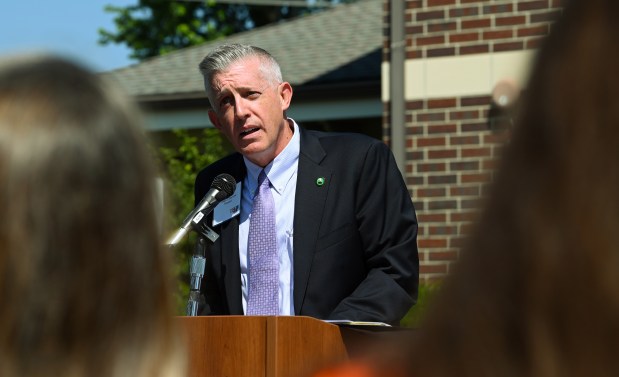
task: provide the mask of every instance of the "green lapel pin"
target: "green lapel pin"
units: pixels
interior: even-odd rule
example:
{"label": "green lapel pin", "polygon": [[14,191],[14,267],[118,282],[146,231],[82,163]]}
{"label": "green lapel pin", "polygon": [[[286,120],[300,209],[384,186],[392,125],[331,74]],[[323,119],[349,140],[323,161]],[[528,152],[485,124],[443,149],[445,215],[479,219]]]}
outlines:
{"label": "green lapel pin", "polygon": [[320,177],[316,179],[316,185],[320,187],[321,186],[323,186],[325,182],[325,178],[324,177]]}

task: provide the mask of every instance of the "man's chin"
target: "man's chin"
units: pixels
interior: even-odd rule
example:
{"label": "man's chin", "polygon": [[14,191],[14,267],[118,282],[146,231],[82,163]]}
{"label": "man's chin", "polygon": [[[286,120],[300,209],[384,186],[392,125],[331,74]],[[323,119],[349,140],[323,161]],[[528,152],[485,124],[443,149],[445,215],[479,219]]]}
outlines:
{"label": "man's chin", "polygon": [[250,157],[254,155],[259,155],[264,152],[264,148],[260,148],[258,145],[254,145],[257,143],[251,143],[251,144],[244,146],[239,146],[238,151],[245,156]]}
{"label": "man's chin", "polygon": [[239,150],[240,153],[252,162],[258,165],[263,167],[267,165],[274,159],[274,156],[269,156],[269,152],[263,149],[252,148],[243,149]]}

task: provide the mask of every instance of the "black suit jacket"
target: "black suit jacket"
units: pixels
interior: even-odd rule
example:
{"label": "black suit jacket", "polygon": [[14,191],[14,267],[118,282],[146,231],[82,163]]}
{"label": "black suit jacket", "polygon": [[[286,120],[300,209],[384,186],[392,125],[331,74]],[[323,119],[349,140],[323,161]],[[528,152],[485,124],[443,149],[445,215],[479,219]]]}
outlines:
{"label": "black suit jacket", "polygon": [[[390,150],[380,141],[363,135],[316,132],[300,129],[300,153],[298,167],[293,232],[294,301],[295,314],[325,319],[343,319],[384,322],[396,325],[416,301],[418,284],[417,220],[410,196]],[[207,251],[207,267],[202,288],[208,304],[204,313],[243,315],[238,245],[238,233],[239,219],[236,217],[214,228],[221,236]],[[201,200],[218,174],[228,173],[241,183],[246,174],[242,155],[235,153],[220,160],[201,171],[197,177],[195,187],[196,204]],[[324,185],[320,186],[315,181],[320,177],[326,178]]]}

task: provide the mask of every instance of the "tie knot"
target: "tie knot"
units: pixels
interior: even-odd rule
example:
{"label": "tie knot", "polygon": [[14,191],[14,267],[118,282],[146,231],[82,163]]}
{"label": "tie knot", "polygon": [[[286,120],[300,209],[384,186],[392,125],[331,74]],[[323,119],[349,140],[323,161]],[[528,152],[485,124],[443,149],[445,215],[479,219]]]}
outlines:
{"label": "tie knot", "polygon": [[262,186],[266,184],[268,187],[269,181],[264,170],[261,170],[261,171],[258,177],[258,186]]}

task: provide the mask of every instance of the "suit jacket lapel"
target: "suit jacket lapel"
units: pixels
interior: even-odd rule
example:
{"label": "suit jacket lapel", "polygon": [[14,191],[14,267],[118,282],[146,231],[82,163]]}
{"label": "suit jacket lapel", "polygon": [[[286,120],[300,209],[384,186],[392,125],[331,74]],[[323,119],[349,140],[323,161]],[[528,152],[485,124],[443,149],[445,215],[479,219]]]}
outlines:
{"label": "suit jacket lapel", "polygon": [[[242,301],[241,280],[238,240],[239,217],[237,216],[222,224],[220,237],[221,247],[222,274],[226,290],[226,297],[229,309],[231,315],[243,315]],[[230,174],[234,177],[237,182],[243,182],[246,174],[246,169],[241,154],[238,159],[231,167]]]}
{"label": "suit jacket lapel", "polygon": [[[319,141],[315,136],[300,128],[300,151],[298,167],[295,204],[293,244],[294,260],[293,264],[294,272],[294,303],[295,313],[299,315],[303,304],[317,239],[324,211],[323,211],[331,179],[332,171],[320,165],[326,154]],[[324,184],[317,183],[318,178],[324,179]]]}

